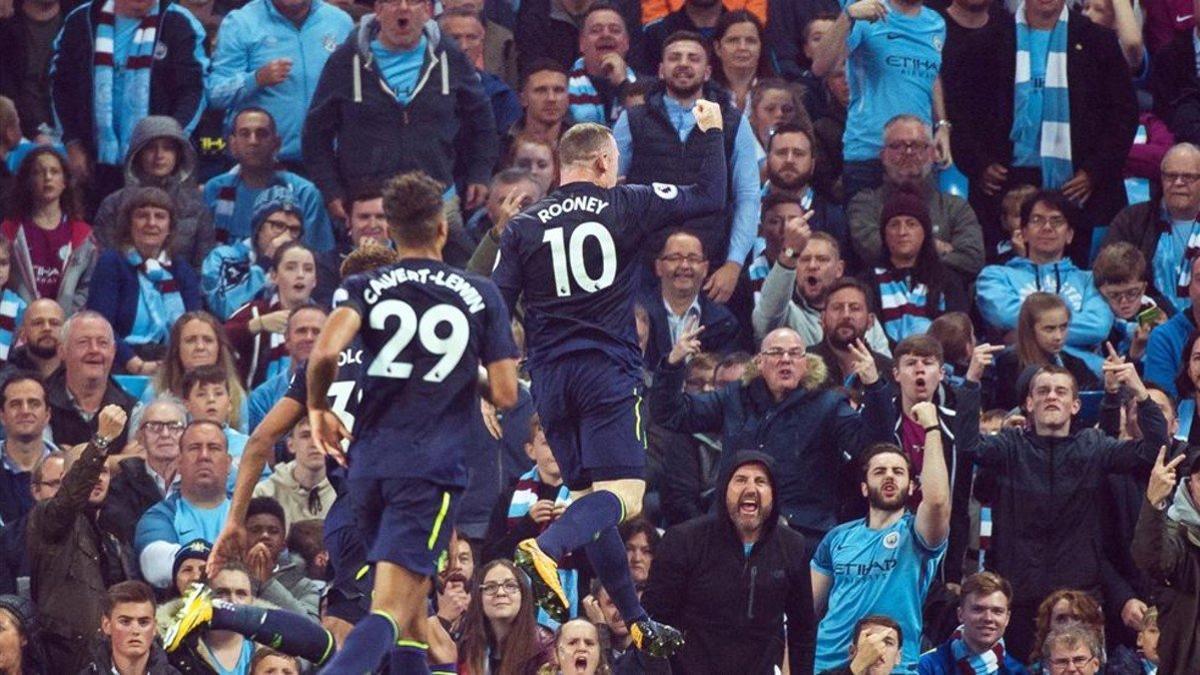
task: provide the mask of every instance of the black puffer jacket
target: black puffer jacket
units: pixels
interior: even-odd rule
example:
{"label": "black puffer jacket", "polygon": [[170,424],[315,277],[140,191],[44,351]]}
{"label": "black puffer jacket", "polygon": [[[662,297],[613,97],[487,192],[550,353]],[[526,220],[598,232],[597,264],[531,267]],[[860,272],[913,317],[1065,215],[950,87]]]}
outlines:
{"label": "black puffer jacket", "polygon": [[753,675],[773,673],[784,652],[784,615],[787,619],[787,646],[792,673],[812,672],[816,624],[813,611],[809,566],[810,548],[802,535],[780,524],[779,501],[774,498],[760,535],[747,556],[740,536],[725,506],[725,494],[734,471],[745,464],[758,463],[766,468],[774,494],[774,460],[764,452],[746,451],[736,454],[718,482],[718,506],[715,513],[705,515],[669,529],[657,549],[643,603],[649,614],[685,631],[686,647],[671,660],[674,672],[702,675],[706,673]]}

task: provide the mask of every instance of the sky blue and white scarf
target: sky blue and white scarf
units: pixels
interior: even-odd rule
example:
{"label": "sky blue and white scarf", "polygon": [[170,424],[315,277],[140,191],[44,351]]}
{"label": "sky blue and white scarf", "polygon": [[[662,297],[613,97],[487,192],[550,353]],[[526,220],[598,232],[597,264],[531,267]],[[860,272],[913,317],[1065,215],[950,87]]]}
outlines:
{"label": "sky blue and white scarf", "polygon": [[[1068,10],[1065,4],[1051,35],[1048,49],[1044,87],[1038,91],[1031,78],[1030,28],[1027,23],[1025,3],[1023,1],[1016,12],[1016,31],[1017,43],[1013,125],[1010,136],[1016,147],[1034,151],[1041,159],[1042,183],[1046,189],[1057,189],[1074,175],[1071,151],[1070,115],[1067,68],[1067,38]],[[1029,120],[1040,120],[1040,124],[1029,124]],[[1016,155],[1035,153],[1017,151]]]}
{"label": "sky blue and white scarf", "polygon": [[144,118],[149,113],[150,79],[158,28],[158,3],[153,3],[149,12],[140,22],[133,34],[133,42],[121,67],[125,71],[123,91],[114,92],[115,72],[115,0],[106,0],[96,24],[93,65],[93,112],[97,144],[97,161],[103,164],[120,165],[130,141],[129,137],[119,138],[114,119],[114,106],[119,105],[123,115],[129,115],[131,124],[121,125],[130,135],[135,125],[131,122]]}

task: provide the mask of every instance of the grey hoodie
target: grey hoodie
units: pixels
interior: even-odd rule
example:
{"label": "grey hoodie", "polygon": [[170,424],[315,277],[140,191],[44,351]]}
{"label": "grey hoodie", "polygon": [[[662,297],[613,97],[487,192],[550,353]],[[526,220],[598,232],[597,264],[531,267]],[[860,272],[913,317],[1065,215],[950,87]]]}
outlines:
{"label": "grey hoodie", "polygon": [[[212,216],[204,203],[193,177],[196,165],[195,151],[177,121],[170,116],[152,115],[142,119],[135,127],[124,165],[125,187],[107,196],[100,205],[92,229],[100,245],[111,249],[115,244],[119,227],[118,216],[121,204],[130,188],[142,186],[161,187],[171,195],[175,202],[175,214],[171,239],[171,254],[182,257],[198,271],[204,258],[216,245]],[[143,175],[135,161],[140,151],[156,138],[169,138],[175,141],[180,150],[175,172],[164,179],[155,179]]]}

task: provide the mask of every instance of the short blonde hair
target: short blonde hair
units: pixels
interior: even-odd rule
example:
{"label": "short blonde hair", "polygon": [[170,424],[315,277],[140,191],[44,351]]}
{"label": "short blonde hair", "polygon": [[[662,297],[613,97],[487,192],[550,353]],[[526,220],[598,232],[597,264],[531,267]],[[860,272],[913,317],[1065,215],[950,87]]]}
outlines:
{"label": "short blonde hair", "polygon": [[605,150],[613,136],[611,130],[601,124],[591,123],[581,123],[570,127],[560,140],[558,147],[559,161],[562,166],[583,162],[593,158]]}

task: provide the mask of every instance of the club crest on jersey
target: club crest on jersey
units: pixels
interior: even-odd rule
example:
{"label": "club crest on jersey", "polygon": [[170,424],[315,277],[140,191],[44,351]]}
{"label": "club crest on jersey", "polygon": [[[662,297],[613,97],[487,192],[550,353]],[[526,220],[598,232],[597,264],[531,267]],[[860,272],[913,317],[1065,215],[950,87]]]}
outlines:
{"label": "club crest on jersey", "polygon": [[652,187],[655,192],[660,198],[669,200],[677,197],[679,192],[676,185],[653,182]]}
{"label": "club crest on jersey", "polygon": [[900,535],[898,532],[891,532],[885,536],[882,543],[885,548],[890,549],[894,549],[899,545]]}

